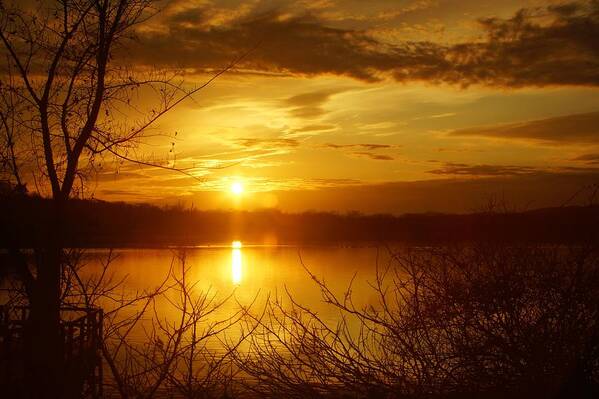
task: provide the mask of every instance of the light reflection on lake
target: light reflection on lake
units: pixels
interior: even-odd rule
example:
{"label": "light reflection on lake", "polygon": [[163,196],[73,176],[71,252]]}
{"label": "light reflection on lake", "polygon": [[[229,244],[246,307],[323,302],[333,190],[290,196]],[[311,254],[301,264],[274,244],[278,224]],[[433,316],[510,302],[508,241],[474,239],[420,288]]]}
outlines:
{"label": "light reflection on lake", "polygon": [[242,260],[242,251],[241,253],[242,243],[239,241],[233,241],[232,244],[231,267],[231,271],[232,283],[235,285],[239,285],[242,280],[242,272],[243,274],[242,267],[243,269]]}
{"label": "light reflection on lake", "polygon": [[[208,291],[222,298],[233,293],[235,297],[209,316],[214,319],[230,317],[239,308],[239,304],[246,305],[253,303],[253,308],[257,313],[267,298],[284,297],[288,291],[297,302],[313,310],[324,320],[335,324],[339,317],[339,311],[322,302],[320,290],[310,278],[306,268],[319,278],[324,280],[333,292],[341,297],[356,274],[352,288],[354,305],[376,304],[376,297],[368,284],[374,280],[377,263],[383,267],[389,260],[388,250],[371,247],[316,247],[260,246],[244,245],[240,242],[234,242],[229,245],[185,249],[186,265],[189,269],[187,279],[195,283],[194,290],[199,293]],[[115,249],[116,258],[111,265],[115,280],[126,277],[124,287],[130,292],[140,292],[152,290],[164,280],[172,264],[177,269],[176,256],[180,250],[170,249]],[[89,250],[86,273],[97,274],[101,269],[101,263],[107,258],[108,250]],[[176,321],[177,314],[168,301],[157,299],[156,306],[159,316]]]}

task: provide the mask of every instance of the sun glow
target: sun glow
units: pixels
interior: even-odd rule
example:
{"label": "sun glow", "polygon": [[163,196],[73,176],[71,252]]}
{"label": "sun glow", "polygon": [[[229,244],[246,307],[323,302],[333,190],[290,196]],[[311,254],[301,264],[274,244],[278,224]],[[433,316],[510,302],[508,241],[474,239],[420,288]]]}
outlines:
{"label": "sun glow", "polygon": [[242,183],[238,181],[236,181],[231,184],[230,190],[232,194],[237,196],[241,195],[244,191],[244,188]]}

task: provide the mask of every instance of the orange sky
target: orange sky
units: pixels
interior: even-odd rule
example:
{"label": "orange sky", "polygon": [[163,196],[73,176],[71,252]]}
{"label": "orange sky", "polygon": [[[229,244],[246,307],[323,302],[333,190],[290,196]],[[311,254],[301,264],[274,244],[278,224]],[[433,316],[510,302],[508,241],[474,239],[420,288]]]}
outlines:
{"label": "orange sky", "polygon": [[[185,202],[199,208],[254,208],[275,207],[288,211],[323,210],[378,212],[467,211],[482,207],[490,197],[502,197],[516,205],[529,207],[559,205],[582,187],[599,182],[599,9],[598,1],[568,3],[547,1],[339,0],[291,1],[177,1],[166,3],[163,11],[138,31],[138,41],[127,52],[128,62],[143,67],[184,68],[190,84],[201,82],[238,55],[256,47],[240,64],[165,118],[155,132],[176,138],[150,137],[136,151],[136,156],[186,169],[198,178],[138,165],[111,166],[109,161],[91,185],[95,198],[162,203]],[[236,180],[244,185],[243,195],[233,195],[229,188]]]}

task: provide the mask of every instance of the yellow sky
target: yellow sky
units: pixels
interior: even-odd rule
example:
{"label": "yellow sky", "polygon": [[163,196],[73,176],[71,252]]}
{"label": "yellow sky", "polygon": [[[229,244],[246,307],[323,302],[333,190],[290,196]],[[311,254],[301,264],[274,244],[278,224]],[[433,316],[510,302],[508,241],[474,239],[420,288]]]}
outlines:
{"label": "yellow sky", "polygon": [[[186,169],[198,178],[142,166],[105,167],[92,185],[96,197],[111,200],[194,203],[195,207],[250,209],[272,207],[294,211],[311,209],[368,212],[467,211],[498,194],[517,204],[557,205],[579,186],[597,182],[599,158],[599,54],[597,43],[576,25],[585,20],[587,28],[598,30],[597,3],[580,2],[572,9],[549,2],[445,1],[320,1],[312,2],[173,1],[156,20],[139,31],[144,48],[132,54],[138,64],[186,68],[190,85],[210,77],[206,69],[216,68],[260,38],[259,45],[234,70],[218,79],[194,98],[169,114],[155,131],[165,135],[149,139],[135,151],[138,156]],[[237,181],[244,185],[243,195],[231,195],[230,185]],[[567,52],[561,45],[578,46],[577,52]]]}

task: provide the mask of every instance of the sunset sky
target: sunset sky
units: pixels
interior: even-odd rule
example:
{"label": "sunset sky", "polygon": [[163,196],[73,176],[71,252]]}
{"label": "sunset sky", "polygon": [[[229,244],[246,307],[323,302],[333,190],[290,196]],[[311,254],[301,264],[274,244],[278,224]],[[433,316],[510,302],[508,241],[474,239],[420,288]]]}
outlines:
{"label": "sunset sky", "polygon": [[197,179],[176,172],[129,164],[105,167],[92,183],[95,198],[110,200],[143,201],[161,204],[181,202],[202,209],[239,209],[278,208],[285,211],[322,210],[402,213],[431,211],[462,212],[480,209],[490,197],[503,198],[518,207],[558,206],[582,189],[577,201],[587,200],[591,185],[599,182],[599,1],[575,2],[483,0],[423,0],[199,1],[180,0],[164,3],[162,12],[138,29],[136,42],[120,55],[138,68],[181,68],[189,85],[199,84],[240,55],[248,53],[235,67],[167,116],[155,131],[166,136],[150,139],[134,151],[137,157],[186,169]]}

